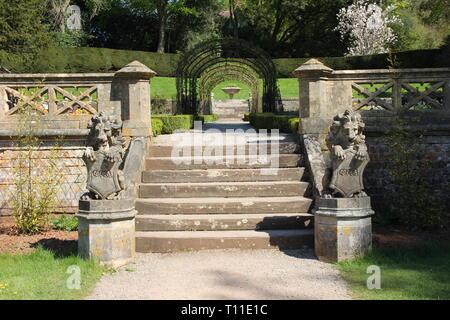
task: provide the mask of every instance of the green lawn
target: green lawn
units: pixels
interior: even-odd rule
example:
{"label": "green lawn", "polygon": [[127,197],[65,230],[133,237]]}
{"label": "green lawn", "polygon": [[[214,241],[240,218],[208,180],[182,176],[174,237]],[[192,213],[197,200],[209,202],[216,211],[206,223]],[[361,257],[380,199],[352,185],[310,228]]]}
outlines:
{"label": "green lawn", "polygon": [[[82,260],[74,252],[65,256],[58,256],[50,251],[38,247],[32,254],[20,255],[0,254],[0,300],[7,300],[30,299],[34,300],[45,299],[80,299],[86,296],[95,283],[99,280],[106,270],[94,262]],[[68,289],[66,283],[71,274],[67,273],[69,266],[79,266],[81,273],[81,282],[80,289]]]}
{"label": "green lawn", "polygon": [[[172,99],[176,98],[176,78],[168,77],[156,77],[151,80],[151,94],[152,98]],[[228,99],[228,96],[220,89],[227,86],[237,86],[243,89],[239,93],[234,96],[237,99],[247,99],[249,96],[249,87],[240,81],[224,81],[214,88],[213,92],[215,99],[221,100],[222,99]],[[284,78],[282,79],[278,79],[278,83],[282,97],[285,98],[291,98],[298,97],[298,81],[294,78]],[[262,81],[260,81],[260,86],[262,86]]]}
{"label": "green lawn", "polygon": [[[436,243],[428,243],[409,247],[388,248],[384,247],[373,248],[375,249],[363,258],[358,259],[350,262],[341,262],[336,265],[340,271],[341,275],[348,283],[353,293],[354,298],[361,299],[392,299],[396,300],[439,299],[450,299],[450,244]],[[366,273],[367,269],[371,265],[375,265],[380,267],[381,273],[381,289],[367,289],[366,283],[367,279],[371,274]]]}

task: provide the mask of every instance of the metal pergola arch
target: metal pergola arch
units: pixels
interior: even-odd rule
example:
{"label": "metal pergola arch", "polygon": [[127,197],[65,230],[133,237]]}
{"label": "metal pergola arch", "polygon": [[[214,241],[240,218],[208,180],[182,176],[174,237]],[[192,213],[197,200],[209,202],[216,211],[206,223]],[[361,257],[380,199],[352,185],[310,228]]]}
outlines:
{"label": "metal pergola arch", "polygon": [[242,74],[241,78],[246,84],[251,81],[253,77],[249,77],[249,70],[262,80],[262,110],[265,112],[276,112],[281,110],[282,106],[278,87],[277,86],[277,73],[275,65],[269,55],[261,49],[249,43],[238,39],[230,38],[223,39],[215,39],[202,42],[181,56],[177,69],[177,101],[183,113],[190,114],[198,114],[201,108],[200,98],[204,97],[204,82],[198,82],[203,78],[207,79],[209,73],[219,72],[226,76],[227,80],[231,80],[238,76],[237,66],[241,67]]}

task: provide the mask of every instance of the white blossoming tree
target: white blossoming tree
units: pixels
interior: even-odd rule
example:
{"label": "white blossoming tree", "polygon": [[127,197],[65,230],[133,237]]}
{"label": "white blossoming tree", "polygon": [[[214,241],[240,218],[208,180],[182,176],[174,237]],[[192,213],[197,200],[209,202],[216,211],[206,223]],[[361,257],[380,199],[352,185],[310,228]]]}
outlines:
{"label": "white blossoming tree", "polygon": [[338,21],[338,26],[334,29],[339,31],[342,40],[347,39],[351,42],[347,50],[347,55],[366,55],[384,53],[388,51],[388,46],[396,41],[396,37],[390,25],[402,22],[394,12],[396,5],[390,5],[384,8],[367,0],[356,0],[353,4],[340,10],[337,15]]}

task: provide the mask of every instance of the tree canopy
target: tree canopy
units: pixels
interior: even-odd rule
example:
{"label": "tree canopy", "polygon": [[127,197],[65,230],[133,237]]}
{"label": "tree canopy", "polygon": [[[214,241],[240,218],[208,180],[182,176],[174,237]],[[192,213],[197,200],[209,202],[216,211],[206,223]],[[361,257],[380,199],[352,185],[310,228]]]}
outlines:
{"label": "tree canopy", "polygon": [[[242,39],[255,44],[276,57],[343,56],[351,45],[351,37],[342,37],[337,29],[340,11],[361,0],[0,0],[0,49],[12,52],[31,52],[37,48],[48,45],[53,46],[73,47],[86,46],[174,53],[182,52],[193,47],[199,42],[211,39],[231,37]],[[446,38],[450,33],[450,0],[369,0],[370,3],[377,4],[383,8],[394,5],[396,9],[392,12],[401,20],[401,24],[386,26],[391,28],[396,40],[386,45],[385,50],[404,50],[436,48],[444,44]],[[82,30],[69,30],[66,26],[68,5],[77,5],[81,8]]]}

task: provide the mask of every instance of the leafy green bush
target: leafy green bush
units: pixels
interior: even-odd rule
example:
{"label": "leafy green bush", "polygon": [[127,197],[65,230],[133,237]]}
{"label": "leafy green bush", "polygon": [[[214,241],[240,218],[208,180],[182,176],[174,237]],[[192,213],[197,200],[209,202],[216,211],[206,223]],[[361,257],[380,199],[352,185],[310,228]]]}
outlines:
{"label": "leafy green bush", "polygon": [[62,216],[55,218],[51,218],[50,220],[53,229],[60,230],[73,231],[77,230],[78,225],[78,221],[76,217],[72,215],[68,216],[69,215],[62,215]]}
{"label": "leafy green bush", "polygon": [[294,111],[294,113],[288,114],[261,113],[254,113],[249,115],[248,118],[251,125],[258,129],[278,129],[282,132],[287,133],[297,133],[298,129],[298,125],[299,119]]}
{"label": "leafy green bush", "polygon": [[204,123],[213,122],[217,120],[219,116],[216,114],[212,114],[210,115],[197,115],[195,118],[196,122],[198,120],[203,122],[201,123]]}
{"label": "leafy green bush", "polygon": [[299,118],[290,118],[288,121],[289,126],[292,133],[298,133],[299,122]]}
{"label": "leafy green bush", "polygon": [[159,119],[163,123],[161,133],[164,134],[170,134],[179,129],[188,130],[192,128],[194,123],[194,115],[153,115],[152,118],[155,119]]}
{"label": "leafy green bush", "polygon": [[155,137],[161,134],[163,126],[163,122],[159,119],[152,118],[151,120],[152,132],[154,137]]}
{"label": "leafy green bush", "polygon": [[44,145],[39,136],[38,130],[43,126],[43,119],[41,113],[36,113],[34,109],[23,105],[19,107],[17,114],[18,116],[15,131],[16,138],[13,146],[17,149],[12,162],[12,181],[14,188],[11,201],[12,207],[12,213],[19,231],[23,233],[37,233],[47,228],[49,220],[49,214],[53,212],[58,203],[58,196],[60,187],[63,180],[63,174],[61,170],[60,157],[62,142],[62,138],[58,137],[50,148],[44,150]]}
{"label": "leafy green bush", "polygon": [[245,114],[244,112],[244,116],[243,121],[250,121],[250,115],[251,113],[250,112],[246,112]]}

